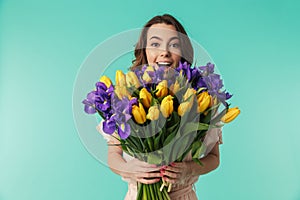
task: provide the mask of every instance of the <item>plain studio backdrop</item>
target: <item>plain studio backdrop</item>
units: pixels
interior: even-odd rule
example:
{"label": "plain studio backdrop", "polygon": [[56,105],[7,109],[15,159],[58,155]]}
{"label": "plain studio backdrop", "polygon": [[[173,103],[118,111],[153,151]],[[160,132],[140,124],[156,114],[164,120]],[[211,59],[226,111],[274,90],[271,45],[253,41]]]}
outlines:
{"label": "plain studio backdrop", "polygon": [[[158,14],[170,13],[180,20],[186,29],[190,37],[203,46],[217,65],[227,88],[234,95],[229,102],[240,107],[241,115],[231,124],[224,127],[223,134],[224,144],[220,147],[221,163],[218,169],[207,175],[200,176],[196,188],[199,199],[212,200],[220,199],[267,200],[300,200],[300,170],[299,148],[300,134],[299,127],[300,67],[299,60],[300,44],[299,1],[291,0],[205,1],[157,1],[135,0],[130,2],[118,1],[88,1],[84,2],[68,1],[25,1],[1,0],[0,5],[0,200],[42,200],[122,199],[127,191],[127,185],[104,164],[90,154],[79,137],[73,117],[72,103],[73,87],[79,70],[85,59],[96,46],[112,36],[130,29],[141,28],[149,19]],[[115,67],[125,71],[132,61],[128,60]],[[103,144],[103,154],[105,154],[105,144],[99,136],[99,144]],[[98,134],[93,126],[91,134]]]}

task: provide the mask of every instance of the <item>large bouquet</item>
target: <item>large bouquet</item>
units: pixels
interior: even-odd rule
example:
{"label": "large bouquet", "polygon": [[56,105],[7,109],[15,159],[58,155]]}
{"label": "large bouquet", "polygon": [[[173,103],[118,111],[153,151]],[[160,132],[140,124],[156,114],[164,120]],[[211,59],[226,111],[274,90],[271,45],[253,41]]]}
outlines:
{"label": "large bouquet", "polygon": [[[85,112],[89,114],[98,113],[103,119],[103,131],[119,140],[123,151],[132,156],[138,159],[152,164],[161,165],[167,165],[174,161],[181,162],[190,152],[194,161],[200,163],[199,158],[205,151],[204,139],[209,129],[222,126],[226,123],[231,121],[241,112],[237,107],[229,109],[229,105],[226,101],[232,96],[223,89],[223,84],[219,74],[214,73],[214,64],[209,63],[205,66],[196,67],[192,67],[186,63],[180,63],[176,69],[163,66],[143,66],[140,70],[130,71],[125,74],[121,70],[117,70],[114,85],[107,76],[102,76],[96,84],[96,89],[88,93],[87,97],[83,102],[85,105]],[[166,183],[163,179],[160,182],[148,185],[144,184],[138,184],[138,192],[137,199],[158,199],[160,200],[169,199],[168,193],[171,188],[171,184]]]}

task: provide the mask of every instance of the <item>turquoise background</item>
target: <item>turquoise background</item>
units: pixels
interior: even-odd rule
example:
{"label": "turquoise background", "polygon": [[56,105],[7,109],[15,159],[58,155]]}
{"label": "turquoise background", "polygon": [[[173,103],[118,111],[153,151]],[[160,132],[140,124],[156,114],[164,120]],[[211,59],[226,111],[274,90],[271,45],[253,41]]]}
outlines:
{"label": "turquoise background", "polygon": [[300,200],[300,167],[299,150],[300,132],[298,126],[299,117],[300,81],[300,65],[298,60],[300,49],[300,30],[299,15],[300,4],[297,0],[273,1],[262,0],[200,1],[155,1],[137,0],[128,2],[122,1],[43,1],[31,0],[25,1],[1,0],[0,5],[0,200],[100,199],[122,199],[127,190],[127,185],[104,165],[92,157],[81,142],[75,127],[72,111],[72,99],[73,85],[80,67],[84,60],[94,47],[111,36],[126,30],[142,27],[146,21],[158,14],[171,13],[181,21],[191,37],[203,46],[213,58],[226,82],[226,88],[234,94],[231,103],[240,107],[242,112],[237,120],[223,129],[224,143],[221,147],[221,166],[210,174],[201,176],[196,186],[199,199],[288,200]]}

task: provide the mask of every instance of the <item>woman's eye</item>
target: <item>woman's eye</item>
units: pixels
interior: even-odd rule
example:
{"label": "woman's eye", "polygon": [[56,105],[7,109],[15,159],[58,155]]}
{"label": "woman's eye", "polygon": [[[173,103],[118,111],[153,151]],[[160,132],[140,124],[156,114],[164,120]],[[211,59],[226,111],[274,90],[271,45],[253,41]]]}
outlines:
{"label": "woman's eye", "polygon": [[159,47],[159,43],[151,43],[151,46],[154,47]]}
{"label": "woman's eye", "polygon": [[179,48],[180,47],[179,43],[173,43],[175,44],[171,44],[170,47],[175,48]]}

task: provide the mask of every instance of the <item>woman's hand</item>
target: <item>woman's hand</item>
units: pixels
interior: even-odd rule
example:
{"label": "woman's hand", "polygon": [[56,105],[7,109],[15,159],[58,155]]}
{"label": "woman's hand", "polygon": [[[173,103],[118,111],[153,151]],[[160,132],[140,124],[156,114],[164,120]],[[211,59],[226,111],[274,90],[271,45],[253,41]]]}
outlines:
{"label": "woman's hand", "polygon": [[132,179],[138,182],[140,182],[146,184],[152,184],[157,182],[160,181],[161,177],[161,175],[159,171],[161,167],[157,167],[156,165],[150,164],[139,160],[135,158],[129,161],[124,165],[124,169],[122,175],[123,177]]}
{"label": "woman's hand", "polygon": [[173,184],[176,183],[182,183],[186,180],[193,176],[197,176],[208,173],[211,171],[216,169],[219,165],[219,145],[220,144],[216,143],[212,150],[204,157],[200,159],[202,166],[197,163],[193,161],[189,161],[177,162],[172,163],[168,166],[163,167],[161,170],[162,176],[163,174],[163,179],[168,182]]}
{"label": "woman's hand", "polygon": [[190,162],[175,162],[173,163],[172,163],[168,166],[163,166],[165,167],[161,168],[161,173],[163,176],[163,178],[166,182],[174,184],[183,183],[189,178],[192,176],[191,170],[190,167]]}

